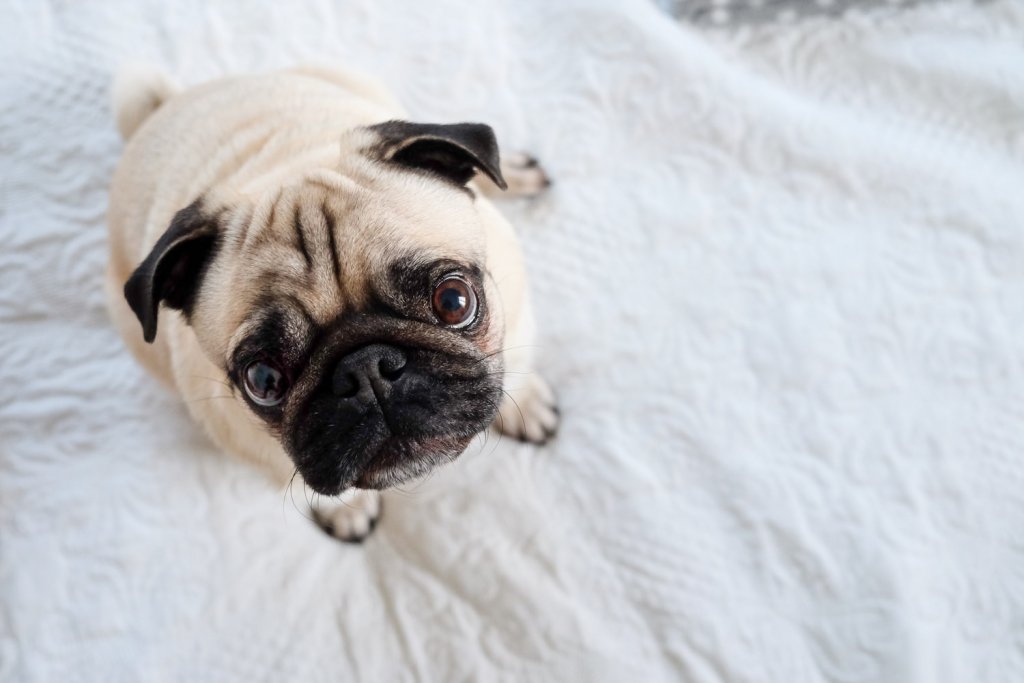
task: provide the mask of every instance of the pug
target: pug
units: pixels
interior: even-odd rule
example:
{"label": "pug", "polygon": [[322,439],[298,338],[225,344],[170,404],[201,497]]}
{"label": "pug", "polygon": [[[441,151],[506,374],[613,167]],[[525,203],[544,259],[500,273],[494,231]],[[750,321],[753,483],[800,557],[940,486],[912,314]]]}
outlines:
{"label": "pug", "polygon": [[385,88],[363,76],[338,69],[302,68],[275,73],[228,78],[180,91],[158,72],[133,70],[119,76],[114,87],[114,114],[126,144],[112,181],[108,219],[110,255],[105,285],[110,313],[128,348],[146,369],[181,396],[191,415],[221,449],[261,466],[279,486],[302,485],[320,496],[302,496],[316,521],[340,540],[358,541],[370,532],[381,510],[380,493],[456,458],[490,425],[515,438],[541,444],[555,433],[559,417],[551,389],[531,368],[534,333],[523,260],[516,234],[487,198],[502,190],[521,197],[537,194],[549,184],[539,164],[520,154],[501,161],[493,130],[482,123],[413,123]]}

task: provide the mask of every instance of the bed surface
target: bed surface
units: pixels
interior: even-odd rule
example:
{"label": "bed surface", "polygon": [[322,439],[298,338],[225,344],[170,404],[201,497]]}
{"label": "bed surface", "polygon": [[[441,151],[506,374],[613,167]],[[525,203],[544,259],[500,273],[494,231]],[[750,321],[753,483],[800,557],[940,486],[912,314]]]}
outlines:
{"label": "bed surface", "polygon": [[[12,3],[0,28],[0,681],[780,681],[1024,681],[1024,171],[1024,8],[1017,2],[943,3],[709,32],[687,27],[640,1],[405,4],[317,1],[242,9],[242,3]],[[103,303],[106,188],[121,146],[107,108],[110,75],[122,61],[158,63],[184,82],[305,62],[344,63],[376,73],[421,121],[489,121],[506,149],[528,149],[543,160],[556,183],[548,197],[502,207],[523,235],[540,326],[539,367],[559,393],[564,419],[558,439],[539,449],[491,436],[454,464],[389,496],[378,532],[361,548],[333,542],[301,517],[258,473],[219,454],[195,429],[179,403],[136,367],[108,322]]]}

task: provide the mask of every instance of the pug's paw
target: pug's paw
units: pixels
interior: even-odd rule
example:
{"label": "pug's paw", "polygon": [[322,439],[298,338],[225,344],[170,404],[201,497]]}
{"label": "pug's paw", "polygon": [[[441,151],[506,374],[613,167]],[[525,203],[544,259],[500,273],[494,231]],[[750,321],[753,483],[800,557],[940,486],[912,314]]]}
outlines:
{"label": "pug's paw", "polygon": [[505,195],[512,197],[531,197],[539,195],[551,185],[551,181],[537,159],[525,153],[519,152],[513,152],[501,160],[501,172],[508,186]]}
{"label": "pug's paw", "polygon": [[544,444],[555,435],[559,422],[559,414],[554,395],[547,383],[537,375],[531,375],[523,386],[508,390],[500,406],[496,424],[501,432],[523,441],[538,444]]}
{"label": "pug's paw", "polygon": [[314,517],[319,525],[329,534],[343,541],[357,543],[363,541],[372,531],[380,515],[381,509],[381,493],[375,490],[349,489],[336,498],[317,498],[312,507]]}

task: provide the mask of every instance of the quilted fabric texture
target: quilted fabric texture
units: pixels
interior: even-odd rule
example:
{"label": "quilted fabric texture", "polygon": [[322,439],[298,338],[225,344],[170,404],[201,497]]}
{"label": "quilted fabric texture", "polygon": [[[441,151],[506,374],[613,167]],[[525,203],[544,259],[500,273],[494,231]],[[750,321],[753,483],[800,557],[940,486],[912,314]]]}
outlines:
{"label": "quilted fabric texture", "polygon": [[[400,8],[369,0],[293,3],[9,2],[0,31],[0,681],[520,681],[1007,681],[1024,679],[1024,230],[1024,8],[1017,2],[927,4],[908,10],[708,34],[686,28],[640,0],[404,3]],[[489,435],[454,464],[389,496],[378,532],[361,548],[332,542],[254,471],[218,453],[192,425],[179,402],[136,367],[107,321],[102,299],[107,184],[120,149],[107,106],[111,72],[135,58],[161,65],[183,82],[310,61],[353,65],[379,75],[421,121],[491,121],[506,149],[526,149],[543,159],[556,183],[548,197],[503,206],[523,235],[538,313],[540,370],[558,391],[565,421],[558,439],[540,450]]]}
{"label": "quilted fabric texture", "polygon": [[841,16],[848,12],[860,12],[866,9],[876,13],[881,7],[887,7],[894,11],[933,0],[655,0],[664,10],[681,19],[699,25],[722,26],[769,22],[782,23],[791,23],[808,16]]}

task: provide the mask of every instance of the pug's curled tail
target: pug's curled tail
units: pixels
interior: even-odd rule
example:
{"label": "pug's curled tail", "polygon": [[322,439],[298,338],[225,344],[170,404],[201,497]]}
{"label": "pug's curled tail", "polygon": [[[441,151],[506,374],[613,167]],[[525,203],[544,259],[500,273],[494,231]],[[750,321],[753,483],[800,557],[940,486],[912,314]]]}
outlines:
{"label": "pug's curled tail", "polygon": [[148,117],[166,101],[178,92],[178,87],[164,74],[153,66],[131,65],[120,69],[115,78],[112,90],[113,109],[117,127],[123,139],[127,141]]}

